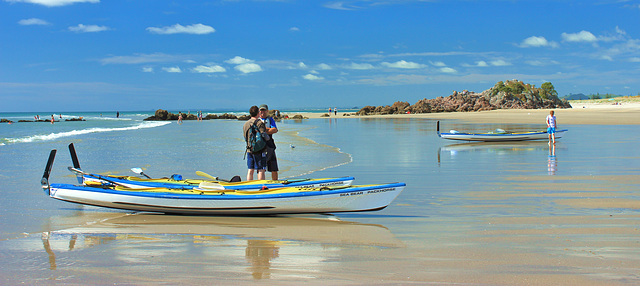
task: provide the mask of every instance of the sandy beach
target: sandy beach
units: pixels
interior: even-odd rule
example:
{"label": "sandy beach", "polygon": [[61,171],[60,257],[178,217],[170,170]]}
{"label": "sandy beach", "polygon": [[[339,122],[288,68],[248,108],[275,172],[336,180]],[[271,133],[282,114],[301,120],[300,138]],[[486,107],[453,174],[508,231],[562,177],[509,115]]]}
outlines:
{"label": "sandy beach", "polygon": [[[75,205],[46,197],[39,185],[46,156],[52,148],[60,150],[50,182],[76,183],[65,167],[71,164],[66,149],[69,142],[76,144],[84,169],[105,174],[129,174],[131,166],[144,166],[153,177],[176,173],[193,178],[195,169],[226,177],[246,170],[238,134],[242,121],[192,121],[179,125],[170,123],[145,128],[146,122],[103,120],[94,114],[89,121],[53,125],[17,124],[9,127],[50,128],[63,139],[7,144],[1,147],[0,161],[17,163],[3,166],[0,188],[5,195],[0,211],[0,266],[0,285],[57,283],[84,284],[105,281],[112,284],[143,285],[158,284],[185,285],[206,284],[233,285],[263,282],[276,285],[354,285],[455,284],[480,285],[638,285],[640,268],[638,175],[640,103],[613,104],[577,101],[573,109],[556,109],[559,126],[568,125],[569,134],[552,147],[544,141],[509,143],[458,143],[437,137],[435,120],[460,120],[446,122],[481,129],[511,123],[543,125],[549,110],[501,110],[485,112],[374,116],[330,116],[331,120],[321,119],[324,113],[305,113],[310,120],[282,120],[277,138],[282,177],[298,174],[317,178],[355,176],[357,184],[405,182],[408,188],[386,209],[371,213],[340,213],[332,215],[265,217],[201,217],[146,214]],[[167,143],[166,133],[188,140]],[[110,131],[77,135],[76,131],[97,129]],[[395,118],[428,118],[432,120],[399,120]]]}
{"label": "sandy beach", "polygon": [[[599,101],[581,101],[571,102],[573,108],[569,109],[554,109],[558,120],[558,126],[565,124],[587,124],[618,125],[623,124],[636,125],[640,124],[640,102],[636,101],[630,102],[623,102],[619,104],[614,104],[610,102],[600,102]],[[409,114],[379,115],[357,116],[353,113],[344,113],[340,112],[336,115],[331,114],[330,118],[418,118],[459,120],[463,121],[481,123],[510,123],[533,124],[544,124],[546,116],[550,110],[548,109],[513,109],[509,110],[498,110],[478,112],[459,112],[443,113]],[[325,113],[301,113],[301,115],[311,118],[321,118]]]}

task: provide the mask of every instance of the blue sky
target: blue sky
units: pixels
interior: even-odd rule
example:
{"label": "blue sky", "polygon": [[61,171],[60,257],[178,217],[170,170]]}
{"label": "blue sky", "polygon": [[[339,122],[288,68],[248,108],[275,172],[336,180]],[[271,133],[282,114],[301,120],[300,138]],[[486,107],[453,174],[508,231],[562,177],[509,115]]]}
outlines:
{"label": "blue sky", "polygon": [[0,0],[0,111],[73,111],[237,109],[267,103],[274,109],[302,107],[348,107],[391,104],[396,101],[407,101],[412,104],[421,99],[449,95],[455,90],[483,91],[502,80],[518,79],[538,86],[547,81],[552,82],[561,96],[571,93],[609,93],[637,96],[640,92],[640,1],[551,1],[361,0],[357,1],[247,0],[175,1],[95,0]]}

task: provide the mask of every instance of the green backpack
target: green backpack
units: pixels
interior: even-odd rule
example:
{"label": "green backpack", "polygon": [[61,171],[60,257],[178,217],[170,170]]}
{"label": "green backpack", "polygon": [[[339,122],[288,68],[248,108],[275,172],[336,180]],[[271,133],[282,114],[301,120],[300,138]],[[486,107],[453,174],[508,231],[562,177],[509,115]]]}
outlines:
{"label": "green backpack", "polygon": [[247,151],[253,154],[260,153],[263,151],[266,146],[266,142],[262,135],[259,131],[257,124],[256,124],[258,120],[256,120],[251,126],[248,131],[250,133],[247,140]]}

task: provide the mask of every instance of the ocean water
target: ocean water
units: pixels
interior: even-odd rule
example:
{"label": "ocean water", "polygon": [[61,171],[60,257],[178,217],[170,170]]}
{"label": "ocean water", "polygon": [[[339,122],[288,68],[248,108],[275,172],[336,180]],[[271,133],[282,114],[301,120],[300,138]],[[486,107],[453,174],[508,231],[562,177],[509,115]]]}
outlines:
{"label": "ocean water", "polygon": [[[65,168],[72,165],[66,147],[74,142],[83,170],[103,174],[131,174],[130,167],[141,167],[153,177],[177,174],[194,178],[196,169],[221,177],[246,174],[240,120],[185,121],[181,126],[175,122],[143,122],[144,113],[125,113],[118,119],[89,114],[84,122],[0,124],[0,246],[0,264],[3,284],[100,281],[140,284],[199,284],[214,278],[224,284],[268,279],[282,283],[311,282],[338,283],[430,281],[469,282],[488,281],[510,275],[540,275],[542,271],[530,270],[534,260],[518,261],[516,254],[525,254],[530,258],[556,256],[577,257],[591,246],[600,255],[594,259],[623,257],[637,264],[640,251],[631,243],[638,234],[632,230],[640,222],[638,185],[640,125],[565,125],[570,131],[553,147],[546,142],[472,143],[445,141],[436,135],[436,120],[418,119],[333,118],[278,122],[280,131],[275,137],[282,178],[355,176],[357,184],[406,182],[407,188],[386,210],[368,213],[343,213],[332,216],[238,217],[198,217],[143,214],[76,205],[51,199],[44,194],[39,184],[50,149],[58,150],[50,182],[75,183],[75,177]],[[540,129],[542,124],[473,124],[442,120],[441,130],[487,131],[498,128],[517,131]],[[605,273],[599,282],[633,278],[635,268],[621,269],[604,265],[593,271]],[[546,235],[548,228],[562,228],[566,224],[601,231]],[[577,223],[574,218],[585,216],[600,221],[611,218],[616,221]],[[568,258],[567,275],[581,275],[581,268],[572,268]],[[466,279],[462,273],[483,273],[480,280]],[[486,259],[506,262],[481,264]],[[535,269],[548,267],[543,261]],[[628,225],[628,231],[615,231]],[[461,261],[477,261],[467,265]]]}

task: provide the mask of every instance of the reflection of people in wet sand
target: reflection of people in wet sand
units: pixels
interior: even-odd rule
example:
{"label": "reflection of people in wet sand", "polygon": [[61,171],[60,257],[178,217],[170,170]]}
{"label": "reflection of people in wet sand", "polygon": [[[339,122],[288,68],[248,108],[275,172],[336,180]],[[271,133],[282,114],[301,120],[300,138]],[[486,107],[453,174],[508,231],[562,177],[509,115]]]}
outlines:
{"label": "reflection of people in wet sand", "polygon": [[555,174],[557,170],[557,164],[555,152],[555,144],[551,145],[550,143],[549,147],[548,166],[548,174],[551,175],[555,175]]}
{"label": "reflection of people in wet sand", "polygon": [[275,258],[279,257],[279,247],[277,246],[277,242],[268,240],[247,240],[246,257],[251,263],[251,267],[250,268],[254,279],[266,279],[270,278],[270,261]]}

